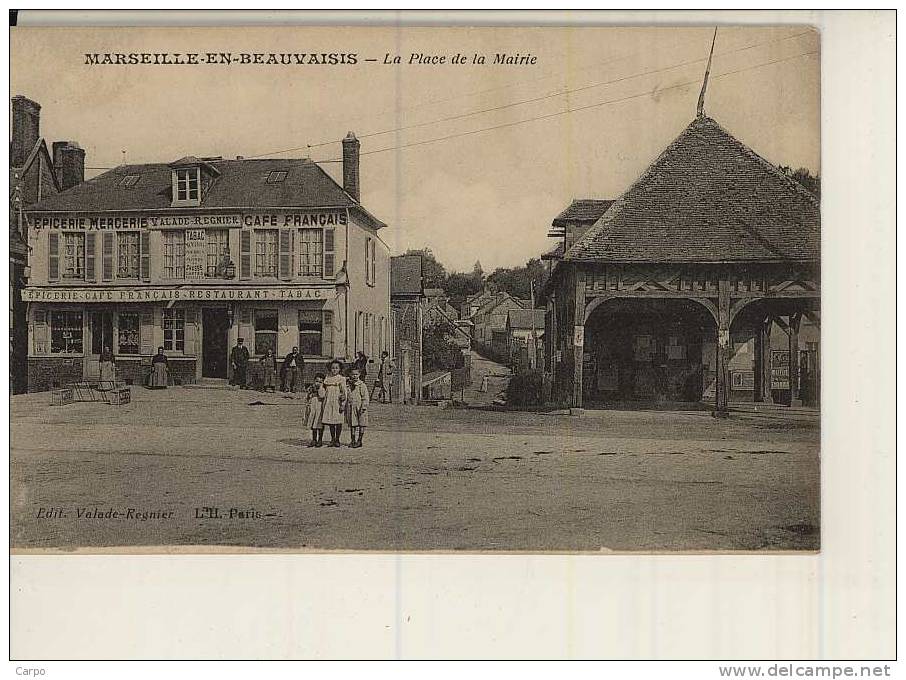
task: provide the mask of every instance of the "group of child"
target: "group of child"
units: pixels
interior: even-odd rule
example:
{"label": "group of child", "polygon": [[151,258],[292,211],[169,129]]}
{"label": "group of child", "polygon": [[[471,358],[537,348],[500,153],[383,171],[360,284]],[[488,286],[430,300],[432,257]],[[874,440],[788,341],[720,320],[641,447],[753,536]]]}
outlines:
{"label": "group of child", "polygon": [[323,445],[324,426],[329,427],[331,439],[327,447],[339,447],[342,428],[344,422],[350,427],[351,437],[350,447],[357,448],[362,447],[364,431],[368,424],[368,413],[369,395],[359,367],[353,365],[349,370],[348,378],[342,374],[343,366],[339,360],[332,360],[328,367],[329,375],[325,377],[322,373],[315,374],[315,382],[308,387],[305,417],[306,426],[312,431],[312,439],[308,447],[319,447]]}

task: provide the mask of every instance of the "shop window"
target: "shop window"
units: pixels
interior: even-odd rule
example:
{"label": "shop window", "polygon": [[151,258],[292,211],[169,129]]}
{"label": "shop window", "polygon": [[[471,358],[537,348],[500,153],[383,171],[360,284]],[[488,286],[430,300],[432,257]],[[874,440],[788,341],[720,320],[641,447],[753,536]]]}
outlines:
{"label": "shop window", "polygon": [[200,198],[200,172],[199,168],[182,168],[176,170],[176,200],[180,202],[198,202]]}
{"label": "shop window", "polygon": [[163,241],[164,278],[173,279],[185,279],[185,233],[181,230],[162,231]]}
{"label": "shop window", "polygon": [[117,353],[123,355],[136,355],[140,353],[140,314],[136,313],[121,313],[118,318],[117,337]]}
{"label": "shop window", "polygon": [[127,279],[139,279],[140,247],[140,232],[134,231],[130,232],[117,232],[118,258],[117,277]]}
{"label": "shop window", "polygon": [[227,229],[206,230],[206,276],[210,278],[224,278],[226,265],[230,262],[229,237],[229,233]]}
{"label": "shop window", "polygon": [[258,277],[277,277],[278,257],[278,230],[256,230],[255,233],[255,275]]}
{"label": "shop window", "polygon": [[50,315],[51,335],[51,354],[81,354],[83,350],[83,316],[81,311],[52,311]]}
{"label": "shop window", "polygon": [[299,337],[299,341],[298,345],[302,356],[318,356],[322,355],[323,339],[323,327],[324,323],[323,312],[319,310],[300,310],[298,323]]}
{"label": "shop window", "polygon": [[256,355],[264,355],[269,348],[276,354],[278,324],[278,312],[275,310],[255,310],[255,346],[254,351]]}
{"label": "shop window", "polygon": [[185,313],[184,309],[164,308],[162,321],[163,329],[163,346],[165,351],[171,351],[180,352],[184,351],[185,345]]}
{"label": "shop window", "polygon": [[85,276],[85,234],[81,233],[76,233],[62,232],[63,254],[62,278],[67,279],[73,279],[84,280]]}

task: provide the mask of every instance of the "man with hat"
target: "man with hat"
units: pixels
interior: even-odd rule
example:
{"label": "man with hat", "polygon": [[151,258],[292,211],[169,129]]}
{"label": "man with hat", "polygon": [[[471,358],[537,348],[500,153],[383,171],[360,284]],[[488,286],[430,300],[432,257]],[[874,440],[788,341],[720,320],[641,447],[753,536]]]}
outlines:
{"label": "man with hat", "polygon": [[231,351],[230,359],[233,370],[233,379],[232,384],[237,385],[242,389],[248,389],[247,371],[250,354],[248,348],[244,346],[244,341],[241,337],[237,339],[237,344]]}

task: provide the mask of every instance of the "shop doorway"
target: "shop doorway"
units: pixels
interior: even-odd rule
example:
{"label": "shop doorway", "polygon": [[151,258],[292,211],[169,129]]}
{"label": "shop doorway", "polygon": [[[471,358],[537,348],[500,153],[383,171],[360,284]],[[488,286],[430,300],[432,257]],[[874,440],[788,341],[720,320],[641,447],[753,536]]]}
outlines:
{"label": "shop doorway", "polygon": [[89,316],[89,336],[88,351],[85,356],[84,375],[86,380],[99,380],[100,376],[99,362],[101,353],[105,347],[113,351],[113,314],[109,311],[90,311]]}
{"label": "shop doorway", "polygon": [[227,309],[217,308],[204,308],[202,312],[203,334],[202,359],[202,376],[210,378],[227,378],[228,356],[228,339],[229,321]]}

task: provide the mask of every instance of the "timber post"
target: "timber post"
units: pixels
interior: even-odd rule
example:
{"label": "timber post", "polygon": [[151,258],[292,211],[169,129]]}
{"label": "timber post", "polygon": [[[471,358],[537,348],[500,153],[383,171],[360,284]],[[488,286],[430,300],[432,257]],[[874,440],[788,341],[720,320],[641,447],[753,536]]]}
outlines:
{"label": "timber post", "polygon": [[715,417],[728,417],[728,393],[729,387],[728,364],[728,356],[730,349],[730,293],[729,280],[726,273],[722,273],[718,283],[718,314],[716,360],[717,368],[716,373],[715,410],[711,413]]}
{"label": "timber post", "polygon": [[801,406],[802,402],[800,398],[799,353],[799,331],[802,314],[801,312],[796,312],[789,317],[789,376],[790,398],[790,406]]}
{"label": "timber post", "polygon": [[773,404],[772,389],[772,368],[771,364],[772,360],[771,333],[773,325],[773,318],[770,314],[765,321],[759,326],[759,333],[762,339],[761,344],[761,369],[762,401],[767,404]]}
{"label": "timber post", "polygon": [[583,406],[584,331],[585,303],[585,271],[577,267],[575,271],[575,285],[573,343],[573,360],[574,365],[573,388],[571,407],[580,413]]}

